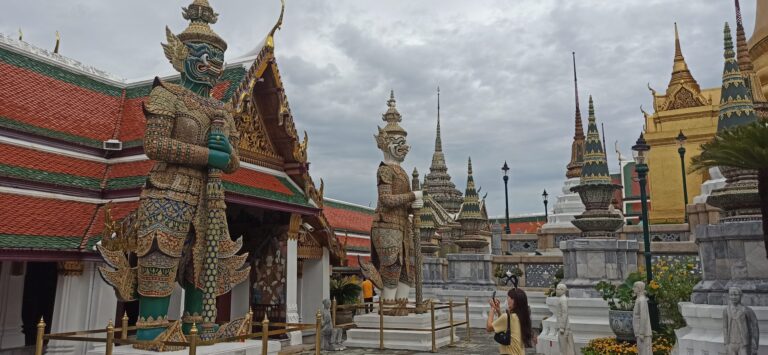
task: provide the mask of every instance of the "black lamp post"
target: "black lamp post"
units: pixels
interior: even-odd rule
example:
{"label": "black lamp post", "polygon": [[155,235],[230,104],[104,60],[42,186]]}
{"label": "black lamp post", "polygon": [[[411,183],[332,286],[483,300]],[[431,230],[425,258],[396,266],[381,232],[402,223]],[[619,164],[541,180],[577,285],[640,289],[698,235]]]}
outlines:
{"label": "black lamp post", "polygon": [[506,225],[505,229],[507,235],[511,233],[510,228],[509,214],[508,191],[508,181],[509,179],[508,174],[509,168],[506,161],[505,161],[501,169],[503,172],[503,179],[505,190],[505,209]]}
{"label": "black lamp post", "polygon": [[[651,148],[646,142],[642,133],[632,148],[635,162],[635,167],[638,177],[640,192],[642,214],[644,249],[646,276],[648,285],[653,279],[651,245],[649,229],[648,209],[646,188],[648,168],[648,152]],[[649,300],[649,312],[651,317],[652,327],[655,331],[659,329],[659,318],[658,307],[652,296]]]}
{"label": "black lamp post", "polygon": [[676,138],[678,145],[678,152],[680,157],[681,165],[682,179],[684,199],[684,217],[686,222],[688,221],[687,214],[688,197],[687,188],[687,178],[685,170],[685,152],[686,154],[685,144],[687,137],[683,133],[681,129],[679,134]]}
{"label": "black lamp post", "polygon": [[542,194],[543,201],[545,212],[545,220],[549,219],[548,218],[548,207],[547,209],[548,201],[548,194],[545,189]]}

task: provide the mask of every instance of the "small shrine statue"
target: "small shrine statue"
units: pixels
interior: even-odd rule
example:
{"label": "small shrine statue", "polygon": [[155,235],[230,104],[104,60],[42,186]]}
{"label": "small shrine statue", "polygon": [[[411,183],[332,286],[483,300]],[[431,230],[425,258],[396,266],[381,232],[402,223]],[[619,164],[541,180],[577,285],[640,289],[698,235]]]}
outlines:
{"label": "small shrine statue", "polygon": [[321,345],[321,349],[327,351],[338,351],[346,349],[342,344],[343,340],[343,329],[333,327],[332,317],[330,309],[331,305],[331,301],[328,299],[324,299],[323,301],[321,336],[322,334]]}
{"label": "small shrine statue", "polygon": [[633,313],[633,328],[637,343],[638,355],[653,355],[652,348],[652,331],[648,306],[648,300],[645,293],[645,283],[641,281],[636,281],[633,286],[633,291],[636,297]]}
{"label": "small shrine statue", "polygon": [[741,304],[742,292],[739,288],[733,287],[729,289],[729,303],[723,313],[725,350],[727,355],[754,355],[758,354],[759,346],[759,335],[758,322],[754,311],[749,307]]}
{"label": "small shrine statue", "polygon": [[561,283],[556,286],[556,295],[559,297],[556,318],[557,316],[558,341],[560,353],[562,355],[576,355],[575,351],[573,337],[569,322],[568,306],[567,289],[566,285]]}
{"label": "small shrine statue", "polygon": [[413,209],[423,207],[422,191],[412,191],[409,176],[400,165],[409,151],[410,146],[406,144],[406,131],[398,124],[402,119],[395,106],[394,94],[391,92],[387,110],[382,119],[387,123],[383,129],[379,126],[378,133],[375,137],[378,148],[383,152],[384,161],[380,163],[377,174],[378,199],[371,231],[372,250],[371,263],[365,263],[361,266],[366,277],[372,281],[377,288],[382,289],[382,300],[385,305],[396,306],[385,312],[390,315],[407,315],[406,304],[410,288],[414,286],[415,271],[412,258],[414,254],[412,226],[409,216]]}

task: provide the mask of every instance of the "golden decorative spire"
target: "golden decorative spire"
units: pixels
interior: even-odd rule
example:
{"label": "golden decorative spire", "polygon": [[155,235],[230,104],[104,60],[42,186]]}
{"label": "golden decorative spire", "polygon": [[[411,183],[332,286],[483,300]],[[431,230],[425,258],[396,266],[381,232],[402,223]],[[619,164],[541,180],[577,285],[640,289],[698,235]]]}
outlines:
{"label": "golden decorative spire", "polygon": [[737,51],[736,55],[739,68],[746,85],[749,93],[755,104],[760,104],[760,110],[764,115],[766,98],[763,93],[761,87],[761,83],[756,73],[751,59],[749,53],[740,9],[739,0],[735,0],[736,22],[736,43]]}
{"label": "golden decorative spire", "polygon": [[764,0],[756,0],[756,7],[755,24],[753,33],[748,43],[750,49],[754,49],[755,46],[766,38],[768,38],[768,3]]}
{"label": "golden decorative spire", "polygon": [[675,35],[675,51],[672,75],[667,90],[667,94],[671,94],[670,89],[677,84],[688,84],[698,92],[700,92],[700,88],[690,72],[681,50],[680,41],[676,22],[674,23]]}
{"label": "golden decorative spire", "polygon": [[176,36],[184,43],[191,42],[203,42],[214,46],[225,52],[227,48],[227,43],[212,30],[209,25],[217,23],[218,15],[210,5],[207,0],[195,0],[187,7],[182,8],[182,14],[183,18],[190,21],[188,27],[181,33]]}

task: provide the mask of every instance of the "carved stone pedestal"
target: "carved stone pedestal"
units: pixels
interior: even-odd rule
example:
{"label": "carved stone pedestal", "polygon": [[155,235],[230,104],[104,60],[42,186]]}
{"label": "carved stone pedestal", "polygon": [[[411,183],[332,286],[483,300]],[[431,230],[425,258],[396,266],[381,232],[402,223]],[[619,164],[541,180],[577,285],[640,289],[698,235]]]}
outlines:
{"label": "carved stone pedestal", "polygon": [[[384,349],[396,349],[422,351],[428,351],[432,350],[432,341],[430,312],[422,314],[411,314],[407,316],[384,316]],[[357,327],[347,330],[347,339],[343,345],[353,347],[375,349],[379,349],[380,315],[373,314],[358,315],[353,318]],[[450,343],[450,328],[437,330],[435,342],[437,349],[446,346]],[[439,328],[449,325],[449,313],[443,310],[435,312],[436,321],[434,327]],[[405,330],[390,330],[386,328],[407,329],[420,329],[423,331]],[[454,334],[454,342],[459,341],[459,337]],[[459,322],[454,315],[454,322]]]}
{"label": "carved stone pedestal", "polygon": [[447,254],[448,266],[448,280],[445,289],[483,291],[486,290],[495,290],[496,286],[493,278],[492,255],[488,254]]}
{"label": "carved stone pedestal", "polygon": [[599,281],[606,281],[623,282],[630,273],[637,271],[637,262],[638,242],[634,240],[596,239],[577,239],[561,242],[560,247],[563,251],[564,273],[564,278],[563,282],[568,288],[570,296],[574,298],[600,298],[599,294],[594,287]]}
{"label": "carved stone pedestal", "polygon": [[[704,354],[716,355],[725,353],[723,331],[723,312],[726,306],[718,305],[697,304],[686,302],[678,304],[678,306],[688,326],[676,330],[677,344],[672,353],[677,355]],[[761,342],[758,354],[764,355],[768,354],[768,318],[768,307],[751,306],[758,320]],[[745,293],[743,299],[747,299]]]}
{"label": "carved stone pedestal", "polygon": [[[603,337],[610,337],[615,336],[609,325],[608,314],[609,308],[607,302],[599,298],[578,298],[568,297],[568,304],[569,324],[573,335],[575,352],[580,355],[580,349],[586,345],[591,339]],[[559,349],[557,323],[557,317],[558,297],[548,297],[547,304],[552,316],[542,321],[542,331],[538,338],[538,343],[536,347],[537,353],[547,355],[560,355]]]}

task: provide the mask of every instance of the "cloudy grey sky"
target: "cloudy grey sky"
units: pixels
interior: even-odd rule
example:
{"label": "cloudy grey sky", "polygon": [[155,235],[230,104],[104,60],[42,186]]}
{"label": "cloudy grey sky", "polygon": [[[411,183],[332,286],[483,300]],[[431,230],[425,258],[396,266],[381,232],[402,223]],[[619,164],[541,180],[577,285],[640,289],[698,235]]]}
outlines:
{"label": "cloudy grey sky", "polygon": [[[598,122],[605,124],[611,170],[618,170],[612,143],[617,140],[624,156],[631,156],[630,148],[643,126],[638,106],[652,107],[646,82],[659,91],[665,90],[671,73],[673,53],[673,22],[678,22],[683,53],[695,78],[703,88],[719,87],[722,69],[722,23],[736,23],[732,0],[685,0],[559,1],[555,0],[477,1],[443,0],[287,0],[283,29],[276,35],[276,53],[298,129],[309,131],[311,171],[316,180],[325,178],[326,196],[366,205],[375,202],[375,172],[380,156],[372,137],[381,121],[390,87],[394,90],[412,149],[403,166],[410,172],[416,166],[423,175],[428,169],[433,151],[437,84],[441,87],[443,145],[452,179],[463,192],[466,181],[466,159],[472,156],[475,181],[487,192],[491,215],[503,214],[504,198],[500,167],[505,159],[511,165],[510,208],[512,213],[542,212],[540,193],[546,188],[553,195],[559,194],[569,157],[573,131],[574,102],[572,84],[571,51],[576,51],[582,112],[586,121],[588,94],[594,97]],[[160,49],[166,23],[176,34],[186,27],[179,10],[191,1],[163,0],[70,0],[66,1],[6,0],[0,15],[0,33],[15,34],[21,27],[26,41],[45,48],[53,48],[55,30],[62,32],[61,54],[123,77],[136,78],[172,72]],[[229,42],[228,58],[235,58],[252,49],[272,26],[279,12],[279,0],[210,0],[220,17],[214,29]],[[755,0],[741,0],[748,37],[753,29]]]}

